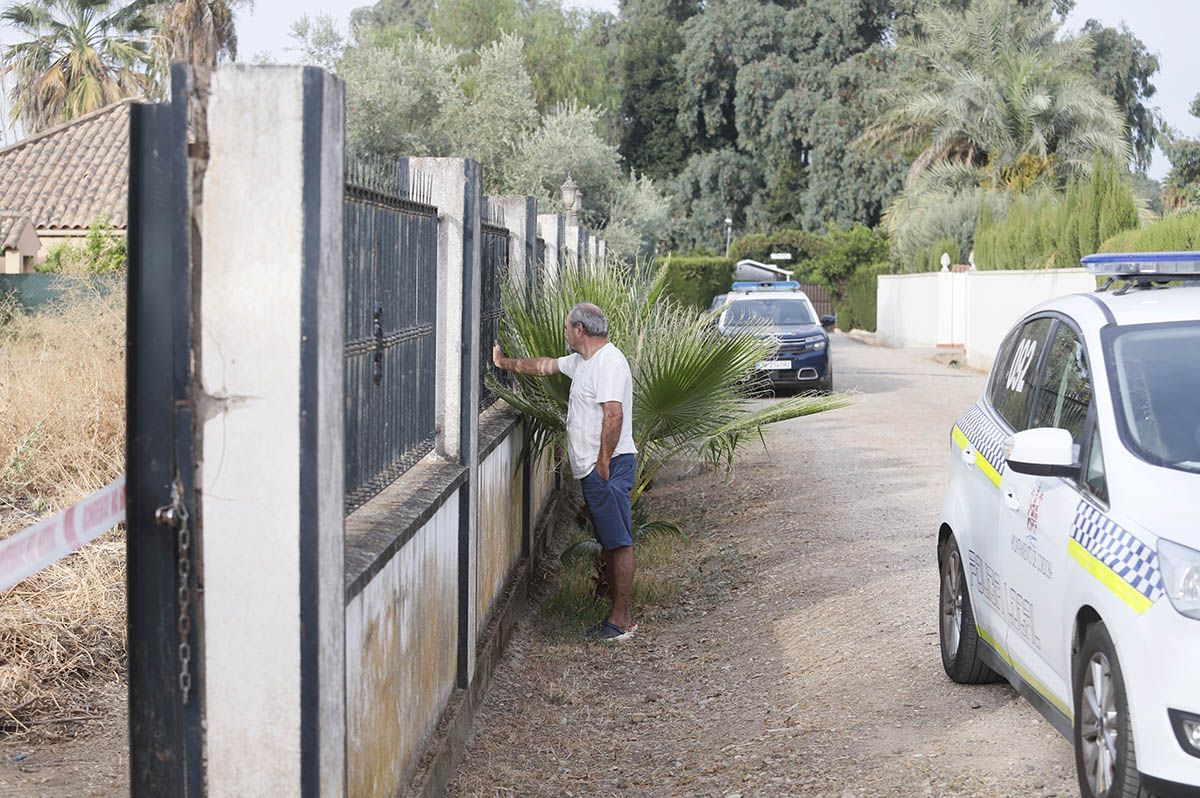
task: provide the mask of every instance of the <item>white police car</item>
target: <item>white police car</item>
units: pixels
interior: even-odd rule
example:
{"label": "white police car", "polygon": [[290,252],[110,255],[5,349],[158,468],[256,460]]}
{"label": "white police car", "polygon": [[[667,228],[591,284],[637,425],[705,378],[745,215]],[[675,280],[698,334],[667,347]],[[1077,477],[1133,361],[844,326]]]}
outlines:
{"label": "white police car", "polygon": [[977,683],[1006,678],[1073,742],[1080,788],[1086,798],[1200,796],[1200,284],[1162,287],[1166,280],[1200,279],[1200,253],[1088,256],[1083,262],[1092,272],[1122,278],[1123,290],[1061,297],[1033,309],[1009,333],[998,353],[986,391],[953,425],[949,482],[939,535],[941,653],[945,670],[956,682]]}
{"label": "white police car", "polygon": [[827,330],[832,329],[836,319],[832,316],[819,317],[811,301],[796,281],[775,281],[763,282],[743,281],[733,283],[730,291],[723,299],[724,308],[719,317],[718,326],[723,332],[750,327],[778,340],[778,350],[772,358],[757,364],[757,369],[776,390],[813,388],[830,392],[833,387],[833,369]]}

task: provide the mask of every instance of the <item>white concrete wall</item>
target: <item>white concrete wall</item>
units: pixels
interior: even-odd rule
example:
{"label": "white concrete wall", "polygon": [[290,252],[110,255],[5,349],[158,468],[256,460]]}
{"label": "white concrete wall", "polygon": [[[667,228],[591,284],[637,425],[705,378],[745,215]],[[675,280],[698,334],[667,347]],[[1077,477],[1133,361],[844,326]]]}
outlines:
{"label": "white concrete wall", "polygon": [[968,365],[982,369],[989,368],[1001,341],[1013,324],[1029,309],[1050,299],[1068,294],[1095,290],[1095,278],[1083,269],[941,272],[906,275],[883,275],[878,278],[877,337],[886,345],[900,347],[959,347],[964,348]]}
{"label": "white concrete wall", "polygon": [[564,217],[560,214],[538,214],[537,219],[537,227],[538,235],[544,240],[546,248],[543,279],[551,279],[556,277],[562,264],[562,259],[565,235]]}
{"label": "white concrete wall", "polygon": [[413,536],[346,607],[345,645],[346,651],[347,795],[357,798],[389,797],[401,793],[454,690],[457,666],[458,617],[457,608],[457,560],[460,496],[456,491],[423,527]]}
{"label": "white concrete wall", "polygon": [[1090,292],[1096,289],[1095,277],[1083,269],[1055,269],[1049,270],[977,271],[969,274],[966,295],[966,336],[964,341],[968,365],[982,369],[989,369],[1001,342],[1008,331],[1026,311],[1047,300],[1068,294]]}
{"label": "white concrete wall", "polygon": [[886,345],[897,347],[932,347],[937,345],[939,329],[939,301],[938,273],[907,275],[881,275],[878,279],[876,336]]}

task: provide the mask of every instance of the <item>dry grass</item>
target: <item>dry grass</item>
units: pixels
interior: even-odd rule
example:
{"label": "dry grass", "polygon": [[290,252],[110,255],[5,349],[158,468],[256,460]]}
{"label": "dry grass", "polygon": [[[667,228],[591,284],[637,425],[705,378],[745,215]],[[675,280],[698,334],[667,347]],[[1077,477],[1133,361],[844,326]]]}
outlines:
{"label": "dry grass", "polygon": [[[689,583],[691,562],[699,555],[690,539],[668,536],[655,536],[636,545],[636,567],[632,598],[633,612],[636,618],[672,604],[677,594]],[[607,616],[609,601],[595,598],[594,566],[591,558],[585,557],[562,569],[559,575],[557,589],[546,601],[541,614],[547,622],[547,628],[570,639],[577,639],[587,627],[599,622]]]}
{"label": "dry grass", "polygon": [[[12,306],[0,307],[0,539],[104,486],[124,469],[124,298],[118,294],[113,297],[83,296],[62,307],[32,315],[13,312]],[[101,696],[123,677],[125,655],[124,534],[115,531],[0,595],[0,735],[24,735],[44,738],[71,735],[78,727],[76,721],[96,714]]]}

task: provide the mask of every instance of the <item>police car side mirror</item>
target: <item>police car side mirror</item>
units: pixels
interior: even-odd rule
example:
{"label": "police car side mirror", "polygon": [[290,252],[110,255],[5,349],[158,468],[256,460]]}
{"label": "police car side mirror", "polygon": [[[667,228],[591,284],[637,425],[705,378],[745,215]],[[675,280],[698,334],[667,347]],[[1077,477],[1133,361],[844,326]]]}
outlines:
{"label": "police car side mirror", "polygon": [[836,316],[832,315],[825,315],[820,318],[821,326],[827,330],[831,330],[834,326],[836,322]]}
{"label": "police car side mirror", "polygon": [[1077,477],[1080,471],[1080,464],[1076,461],[1075,446],[1071,435],[1067,430],[1054,428],[1035,428],[1016,433],[1006,444],[1006,459],[1008,468],[1014,472],[1034,476],[1071,478]]}

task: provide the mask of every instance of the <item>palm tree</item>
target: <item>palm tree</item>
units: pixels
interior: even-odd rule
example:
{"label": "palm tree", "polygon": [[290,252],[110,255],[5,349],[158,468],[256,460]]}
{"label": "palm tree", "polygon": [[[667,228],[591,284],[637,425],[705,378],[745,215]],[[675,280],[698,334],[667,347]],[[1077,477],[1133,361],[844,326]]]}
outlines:
{"label": "palm tree", "polygon": [[[507,281],[501,299],[506,318],[500,329],[500,344],[511,357],[555,356],[564,352],[563,320],[574,305],[584,300],[601,306],[609,317],[610,338],[628,358],[634,378],[633,437],[639,452],[637,475],[633,491],[634,512],[643,533],[670,531],[674,525],[645,519],[638,502],[646,487],[663,466],[679,457],[699,457],[710,463],[731,468],[738,448],[753,440],[761,440],[761,430],[769,424],[845,406],[852,400],[846,395],[800,395],[762,406],[752,402],[755,365],[773,354],[778,344],[752,330],[727,335],[716,328],[713,314],[684,307],[665,293],[668,263],[652,273],[635,267],[579,267],[568,263],[555,279],[548,280],[530,297]],[[525,413],[531,430],[526,457],[536,457],[549,448],[565,445],[565,419],[571,382],[563,375],[547,378],[514,375],[511,386],[488,379],[494,393]]]}
{"label": "palm tree", "polygon": [[212,69],[222,60],[237,60],[237,38],[234,16],[237,7],[253,7],[253,0],[158,0],[163,7],[159,33],[159,50],[164,63],[183,62]]}
{"label": "palm tree", "polygon": [[150,12],[156,0],[136,0],[127,4],[118,0],[30,0],[7,6],[0,18],[14,28],[22,39],[0,50],[4,74],[16,78],[11,95],[11,117],[28,135],[103,107],[122,98],[147,95],[153,87],[149,72],[151,57],[150,34],[155,25]]}
{"label": "palm tree", "polygon": [[948,163],[975,168],[984,187],[1025,189],[1036,183],[1053,182],[1061,186],[1068,178],[1086,175],[1096,157],[1104,154],[1120,162],[1128,161],[1130,146],[1121,115],[1112,99],[1104,95],[1085,70],[1092,45],[1089,37],[1056,38],[1059,27],[1048,6],[1027,8],[1007,0],[974,0],[959,13],[933,5],[919,14],[919,34],[902,40],[897,47],[902,63],[909,63],[887,95],[882,119],[867,135],[867,140],[897,142],[919,151],[910,170],[908,184],[914,187],[936,163]]}

